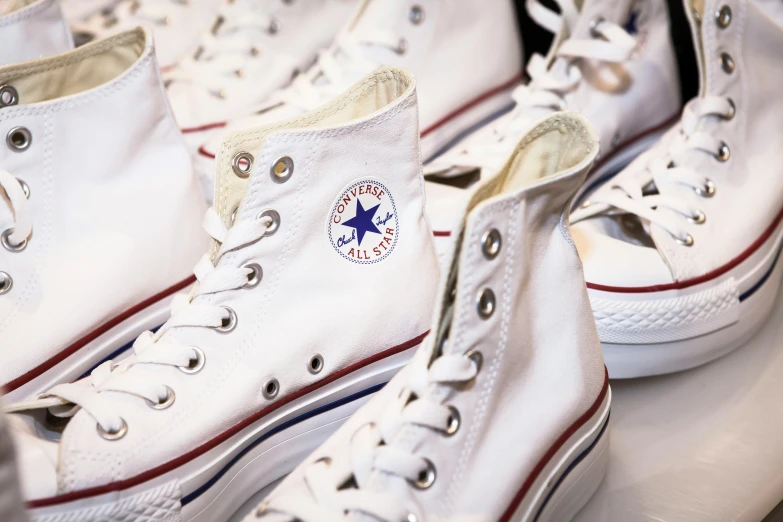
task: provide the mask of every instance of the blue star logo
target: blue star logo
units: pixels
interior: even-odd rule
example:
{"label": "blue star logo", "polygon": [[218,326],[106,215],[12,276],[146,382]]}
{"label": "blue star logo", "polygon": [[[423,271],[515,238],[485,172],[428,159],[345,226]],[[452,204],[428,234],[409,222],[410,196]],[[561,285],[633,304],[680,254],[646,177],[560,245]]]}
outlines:
{"label": "blue star logo", "polygon": [[360,245],[366,233],[369,232],[380,234],[381,233],[372,221],[375,214],[380,206],[380,203],[374,207],[366,210],[362,206],[361,202],[357,197],[357,208],[355,217],[352,218],[344,222],[343,225],[354,228],[358,235],[358,244]]}

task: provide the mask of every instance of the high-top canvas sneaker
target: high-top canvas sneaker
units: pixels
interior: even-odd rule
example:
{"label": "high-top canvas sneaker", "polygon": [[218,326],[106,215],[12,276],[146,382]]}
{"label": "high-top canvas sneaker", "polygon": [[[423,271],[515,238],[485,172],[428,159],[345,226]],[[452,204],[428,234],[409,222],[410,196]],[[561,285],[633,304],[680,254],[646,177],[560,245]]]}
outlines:
{"label": "high-top canvas sneaker", "polygon": [[97,13],[104,12],[109,10],[118,4],[120,0],[61,0],[63,10],[67,19],[73,22],[84,22]]}
{"label": "high-top canvas sneaker", "polygon": [[286,474],[405,364],[427,333],[439,276],[429,225],[426,221],[418,146],[417,105],[412,75],[386,68],[371,75],[319,111],[273,125],[228,136],[220,152],[216,208],[208,212],[204,224],[216,243],[195,269],[199,282],[192,292],[176,301],[169,321],[155,334],[143,334],[135,343],[135,355],[115,366],[107,362],[84,381],[54,388],[40,399],[11,406],[17,428],[23,487],[34,521],[134,520],[142,513],[156,512],[156,519],[187,521],[225,520],[255,492]]}
{"label": "high-top canvas sneaker", "polygon": [[[223,6],[220,11],[218,21],[211,31],[206,33],[195,56],[187,58],[166,75],[168,95],[176,117],[188,142],[192,142],[194,151],[207,140],[220,133],[226,121],[244,116],[267,100],[272,92],[289,84],[298,71],[306,70],[315,61],[317,52],[331,44],[340,29],[349,19],[358,2],[354,0],[313,0],[293,2],[289,0],[236,0]],[[207,191],[211,194],[214,184],[210,181]]]}
{"label": "high-top canvas sneaker", "polygon": [[539,24],[556,35],[547,58],[535,54],[527,65],[529,83],[519,86],[514,92],[516,107],[511,113],[487,125],[426,167],[428,211],[436,236],[436,245],[443,261],[447,263],[446,255],[454,238],[449,227],[458,219],[460,210],[475,188],[477,180],[498,170],[520,138],[538,118],[559,110],[575,110],[587,117],[597,130],[601,146],[599,157],[583,191],[614,174],[650,145],[678,118],[681,105],[677,66],[670,34],[670,24],[666,3],[659,0],[556,0],[562,14],[551,11],[535,0],[527,2],[529,15]]}
{"label": "high-top canvas sneaker", "polygon": [[[328,102],[354,82],[380,65],[402,67],[415,74],[420,103],[421,143],[422,156],[425,160],[467,130],[509,108],[511,91],[520,78],[521,47],[512,0],[449,0],[423,0],[412,4],[395,0],[363,0],[354,17],[337,38],[333,46],[321,53],[316,64],[285,89],[272,95],[254,115],[231,123],[229,129],[247,128],[294,116]],[[197,170],[210,187],[214,168],[214,159],[221,141],[211,140],[198,149]]]}
{"label": "high-top canvas sneaker", "polygon": [[5,11],[0,10],[0,66],[15,63],[36,59],[68,51],[73,47],[73,39],[64,18],[57,0],[12,0]]}
{"label": "high-top canvas sneaker", "polygon": [[585,267],[589,291],[610,374],[617,377],[631,377],[676,371],[699,365],[733,350],[754,334],[769,315],[778,292],[781,270],[777,261],[783,239],[783,186],[778,178],[783,155],[783,133],[779,132],[783,109],[780,87],[783,82],[783,69],[777,65],[783,52],[783,7],[777,2],[746,0],[710,0],[688,4],[699,61],[702,83],[700,95],[687,105],[681,121],[660,142],[593,195],[574,213],[575,235]]}
{"label": "high-top canvas sneaker", "polygon": [[0,68],[0,133],[4,138],[0,152],[0,386],[13,401],[45,390],[55,384],[76,379],[133,340],[141,332],[165,322],[167,302],[173,293],[193,283],[189,272],[203,250],[207,239],[198,226],[205,207],[186,149],[166,101],[154,56],[150,36],[140,29],[49,58]]}
{"label": "high-top canvas sneaker", "polygon": [[598,150],[596,135],[578,114],[565,112],[536,123],[493,178],[483,183],[467,206],[467,217],[458,224],[459,236],[449,277],[442,283],[440,307],[435,313],[431,334],[408,366],[279,486],[248,520],[268,521],[328,522],[351,520],[395,522],[544,520],[561,522],[569,520],[591,496],[602,480],[608,457],[609,388],[578,256],[568,231],[568,208]]}
{"label": "high-top canvas sneaker", "polygon": [[122,0],[112,8],[97,13],[82,23],[75,25],[75,37],[78,43],[85,42],[101,38],[142,25],[152,29],[155,37],[157,58],[162,69],[168,69],[184,58],[196,52],[202,35],[213,26],[217,18],[218,9],[223,0]]}

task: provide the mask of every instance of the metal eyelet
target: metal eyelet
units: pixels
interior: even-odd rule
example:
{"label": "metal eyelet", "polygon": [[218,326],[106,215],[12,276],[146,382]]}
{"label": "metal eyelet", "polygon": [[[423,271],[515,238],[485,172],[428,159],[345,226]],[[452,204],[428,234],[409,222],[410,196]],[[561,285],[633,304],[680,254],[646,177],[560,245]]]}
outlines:
{"label": "metal eyelet", "polygon": [[255,512],[255,516],[256,518],[260,518],[265,514],[267,510],[268,504],[267,502],[262,502],[258,507]]}
{"label": "metal eyelet", "polygon": [[707,198],[713,197],[716,191],[716,185],[712,180],[708,179],[705,182],[703,187],[694,188],[694,190],[699,196]]}
{"label": "metal eyelet", "polygon": [[112,430],[108,431],[103,429],[100,424],[96,424],[96,429],[99,435],[103,438],[110,441],[122,439],[128,432],[128,426],[126,422],[123,418],[120,418],[121,422],[120,428],[116,430]]}
{"label": "metal eyelet", "polygon": [[691,222],[695,224],[703,224],[706,220],[706,215],[703,211],[699,210],[698,210],[696,214],[688,217],[687,219]]}
{"label": "metal eyelet", "polygon": [[734,72],[735,68],[735,63],[731,55],[725,52],[720,54],[721,67],[725,73],[730,74]]}
{"label": "metal eyelet", "polygon": [[672,236],[678,244],[682,244],[681,245],[690,247],[694,244],[694,240],[692,236],[689,234],[685,234],[687,235],[683,238],[675,236]]}
{"label": "metal eyelet", "polygon": [[406,517],[402,522],[419,522],[418,517],[414,514],[409,512]]}
{"label": "metal eyelet", "polygon": [[13,285],[13,280],[9,274],[0,270],[0,295],[7,294],[12,289]]}
{"label": "metal eyelet", "polygon": [[600,38],[601,34],[598,32],[597,28],[599,24],[605,21],[605,18],[601,16],[597,16],[592,19],[589,23],[589,27],[590,33],[593,38]]}
{"label": "metal eyelet", "polygon": [[156,402],[151,401],[147,400],[148,405],[152,408],[156,410],[161,410],[165,409],[169,407],[174,403],[175,399],[175,393],[171,387],[165,386],[166,390],[166,395],[163,399]]}
{"label": "metal eyelet", "polygon": [[241,267],[251,270],[247,277],[248,281],[243,287],[248,289],[256,287],[261,281],[263,276],[263,272],[262,268],[259,264],[255,263],[248,263]]}
{"label": "metal eyelet", "polygon": [[407,52],[408,48],[408,43],[406,39],[402,38],[403,39],[400,39],[395,51],[398,55],[403,55]]}
{"label": "metal eyelet", "polygon": [[724,116],[724,119],[728,121],[733,119],[736,113],[736,106],[733,100],[734,99],[728,98],[728,101],[730,106],[730,110],[729,114]]}
{"label": "metal eyelet", "polygon": [[721,162],[725,162],[729,159],[731,154],[729,146],[725,142],[721,142],[721,144],[717,152],[714,154],[715,158]]}
{"label": "metal eyelet", "polygon": [[448,425],[446,429],[443,433],[447,436],[451,436],[455,434],[459,429],[461,424],[461,417],[459,411],[453,406],[448,406],[450,411],[450,415],[448,421]]}
{"label": "metal eyelet", "polygon": [[28,150],[32,142],[32,135],[28,128],[19,126],[11,129],[6,136],[6,141],[8,148],[15,152],[22,152]]}
{"label": "metal eyelet", "polygon": [[494,259],[500,252],[502,244],[502,238],[500,232],[494,228],[484,233],[482,240],[482,250],[484,257],[490,260]]}
{"label": "metal eyelet", "polygon": [[308,370],[311,374],[317,374],[321,372],[324,366],[324,362],[323,357],[319,354],[314,354],[310,359],[307,366]]}
{"label": "metal eyelet", "polygon": [[270,174],[273,181],[279,184],[283,183],[289,180],[294,171],[294,164],[292,159],[288,156],[284,156],[275,161],[275,162],[270,169]]}
{"label": "metal eyelet", "polygon": [[11,244],[10,239],[10,235],[12,235],[15,229],[11,228],[3,232],[0,236],[0,244],[2,244],[5,249],[11,252],[21,252],[27,247],[28,243],[29,237],[24,239],[21,243],[15,245]]}
{"label": "metal eyelet", "polygon": [[19,97],[18,92],[15,88],[9,85],[2,85],[0,88],[0,108],[17,105],[19,101]]}
{"label": "metal eyelet", "polygon": [[274,378],[270,378],[263,386],[262,391],[264,398],[270,400],[276,397],[279,391],[280,386],[278,380]]}
{"label": "metal eyelet", "polygon": [[190,359],[191,363],[187,366],[179,366],[178,369],[184,373],[189,374],[193,374],[197,373],[202,370],[205,365],[206,359],[204,352],[200,349],[195,347],[191,347],[197,357]]}
{"label": "metal eyelet", "polygon": [[727,5],[723,5],[716,13],[716,21],[718,26],[723,29],[727,28],[730,24],[732,20],[732,12],[731,8]]}
{"label": "metal eyelet", "polygon": [[418,489],[421,490],[427,489],[434,484],[437,476],[434,464],[428,459],[424,459],[426,464],[426,468],[420,471],[416,480],[410,482]]}
{"label": "metal eyelet", "polygon": [[271,209],[267,209],[258,214],[257,219],[267,218],[266,217],[270,218],[272,223],[264,234],[264,237],[272,236],[277,232],[280,226],[281,220],[280,214],[276,211]]}
{"label": "metal eyelet", "polygon": [[270,35],[274,35],[278,33],[280,29],[280,25],[278,21],[279,20],[273,19],[270,24],[268,28],[268,32]]}
{"label": "metal eyelet", "polygon": [[409,19],[412,24],[416,25],[420,25],[424,20],[424,12],[422,7],[418,5],[415,5],[411,7],[409,14]]}
{"label": "metal eyelet", "polygon": [[249,177],[252,171],[254,160],[253,155],[247,152],[240,152],[235,154],[231,163],[232,169],[235,175],[243,179],[245,179]]}
{"label": "metal eyelet", "polygon": [[227,306],[220,306],[229,313],[227,318],[223,318],[221,325],[214,328],[218,331],[222,333],[228,333],[234,330],[237,324],[238,320],[236,312],[231,308]]}
{"label": "metal eyelet", "polygon": [[480,293],[477,300],[477,309],[479,316],[483,319],[487,319],[494,314],[496,301],[494,292],[490,288],[485,288]]}
{"label": "metal eyelet", "polygon": [[465,352],[464,356],[474,362],[477,368],[477,373],[480,372],[483,364],[483,356],[481,352],[477,350],[470,350]]}
{"label": "metal eyelet", "polygon": [[26,198],[29,199],[31,194],[31,191],[28,184],[23,180],[19,178],[16,178],[24,193]]}

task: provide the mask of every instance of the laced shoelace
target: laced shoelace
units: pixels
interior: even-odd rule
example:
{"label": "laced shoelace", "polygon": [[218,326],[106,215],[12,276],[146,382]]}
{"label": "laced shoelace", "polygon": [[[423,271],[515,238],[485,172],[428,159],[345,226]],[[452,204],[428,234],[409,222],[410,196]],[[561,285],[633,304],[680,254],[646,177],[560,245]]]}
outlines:
{"label": "laced shoelace", "polygon": [[84,27],[97,33],[116,25],[120,26],[135,25],[146,22],[156,25],[165,25],[170,22],[172,14],[181,12],[189,6],[191,0],[123,0],[111,9],[104,12],[96,13],[85,22]]}
{"label": "laced shoelace", "polygon": [[715,183],[703,173],[687,166],[693,153],[708,154],[720,162],[727,161],[730,156],[728,145],[704,129],[703,122],[709,119],[729,120],[735,116],[735,106],[729,98],[716,96],[703,96],[688,103],[684,109],[679,128],[673,138],[665,142],[661,151],[649,160],[643,176],[617,177],[608,191],[599,191],[572,214],[571,218],[573,223],[607,212],[623,212],[637,216],[642,220],[665,231],[681,244],[688,246],[693,245],[693,238],[688,232],[688,224],[699,224],[707,220],[704,212],[694,205],[693,192],[702,197],[710,197],[716,192]]}
{"label": "laced shoelace", "polygon": [[[167,81],[202,86],[218,99],[227,97],[227,84],[244,78],[248,60],[267,56],[273,51],[259,46],[259,34],[275,34],[278,29],[278,24],[274,17],[263,11],[263,6],[258,6],[249,11],[243,4],[230,3],[222,7],[218,20],[213,30],[205,35],[196,56],[181,61],[166,77]],[[274,51],[277,62],[283,60],[293,69],[295,65],[295,60],[279,51]]]}
{"label": "laced shoelace", "polygon": [[16,178],[7,171],[0,169],[0,187],[6,194],[8,203],[14,219],[12,226],[3,231],[0,237],[2,244],[6,249],[14,251],[25,247],[32,232],[32,215],[27,198],[29,193],[25,184]]}
{"label": "laced shoelace", "polygon": [[305,470],[303,478],[310,494],[309,499],[298,495],[282,495],[261,506],[256,513],[257,518],[303,522],[333,522],[344,521],[349,513],[360,513],[384,522],[417,521],[414,508],[387,491],[376,491],[367,487],[375,472],[404,479],[412,489],[426,489],[434,483],[437,471],[425,456],[414,454],[394,444],[402,429],[411,426],[422,428],[441,436],[450,436],[458,430],[461,419],[457,410],[444,404],[443,393],[438,392],[444,385],[454,390],[474,380],[480,371],[481,359],[475,351],[464,355],[442,352],[448,340],[448,332],[453,310],[453,302],[445,311],[438,344],[441,348],[432,362],[418,354],[408,368],[409,373],[405,389],[397,398],[391,400],[375,422],[361,426],[350,439],[350,481],[353,487],[340,487],[347,482],[343,472],[334,473],[330,459],[320,459]]}
{"label": "laced shoelace", "polygon": [[[494,167],[499,158],[505,157],[509,144],[514,143],[526,132],[531,121],[552,112],[565,110],[569,107],[565,97],[581,84],[583,77],[579,64],[581,59],[590,59],[610,63],[621,63],[628,60],[636,46],[636,39],[616,23],[597,18],[591,25],[592,39],[568,39],[560,43],[551,64],[541,54],[534,54],[528,63],[526,70],[530,79],[529,84],[518,86],[511,95],[516,105],[512,113],[500,120],[492,129],[492,139],[486,142],[478,143],[448,156],[447,161],[455,167]],[[580,16],[572,0],[555,0],[561,9],[562,15],[550,10],[535,0],[527,0],[526,7],[532,19],[542,27],[555,34],[559,33],[564,25],[567,33],[571,34]]]}
{"label": "laced shoelace", "polygon": [[125,420],[119,415],[114,396],[104,392],[117,392],[130,395],[146,400],[151,407],[161,409],[174,401],[174,391],[152,373],[144,373],[144,366],[160,365],[173,366],[187,373],[196,373],[205,363],[205,353],[198,347],[179,344],[166,337],[166,333],[182,327],[196,327],[230,331],[236,326],[237,318],[235,312],[227,306],[207,303],[198,297],[254,286],[260,276],[260,267],[253,265],[236,266],[220,261],[225,254],[259,241],[277,225],[272,219],[263,215],[255,220],[235,223],[229,230],[214,210],[210,208],[204,220],[204,227],[213,239],[221,244],[214,261],[206,254],[197,264],[194,271],[198,282],[189,295],[177,295],[171,305],[171,318],[155,333],[145,332],[136,339],[133,346],[134,354],[117,364],[108,361],[94,370],[88,378],[72,383],[57,385],[36,402],[36,406],[47,407],[55,416],[70,417],[81,408],[95,419],[99,433],[109,439],[120,438],[129,430]]}

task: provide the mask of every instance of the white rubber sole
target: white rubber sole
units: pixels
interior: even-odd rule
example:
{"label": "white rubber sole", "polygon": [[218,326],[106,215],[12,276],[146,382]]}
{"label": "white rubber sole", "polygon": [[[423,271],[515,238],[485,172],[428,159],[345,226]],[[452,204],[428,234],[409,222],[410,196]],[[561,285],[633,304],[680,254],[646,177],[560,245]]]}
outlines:
{"label": "white rubber sole", "polygon": [[57,502],[41,507],[34,506],[27,512],[33,521],[40,522],[134,520],[137,514],[155,512],[154,519],[202,522],[228,520],[237,509],[259,492],[290,472],[389,380],[411,358],[418,346],[413,346],[401,352],[372,363],[287,404],[245,428],[224,442],[175,468],[137,485],[70,501]]}
{"label": "white rubber sole", "polygon": [[609,388],[601,405],[589,421],[573,434],[550,460],[510,519],[515,522],[566,522],[572,519],[591,498],[600,485],[605,475],[609,458],[609,419],[611,400],[611,389]]}
{"label": "white rubber sole", "polygon": [[[170,302],[178,291],[174,290],[168,295],[161,298],[113,326],[80,347],[74,352],[20,385],[6,392],[3,399],[6,404],[22,400],[47,391],[57,384],[76,381],[84,376],[101,363],[109,359],[117,360],[128,354],[134,340],[144,331],[157,328],[167,320],[170,314]],[[179,291],[188,291],[186,287]]]}

